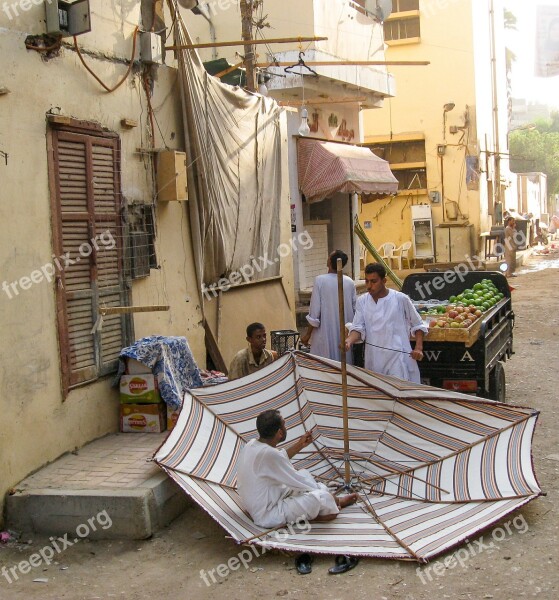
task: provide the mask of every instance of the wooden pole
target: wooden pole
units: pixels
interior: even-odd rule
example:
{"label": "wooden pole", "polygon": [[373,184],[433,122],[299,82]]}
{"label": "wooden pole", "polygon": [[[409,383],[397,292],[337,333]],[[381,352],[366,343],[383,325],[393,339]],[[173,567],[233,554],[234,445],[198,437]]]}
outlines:
{"label": "wooden pole", "polygon": [[[255,58],[255,49],[253,43],[244,43],[244,54],[246,73],[246,88],[248,91],[255,92],[257,88],[256,85]],[[252,0],[240,0],[240,8],[242,20],[242,39],[246,42],[252,42],[253,10]]]}
{"label": "wooden pole", "polygon": [[310,106],[326,104],[358,103],[367,101],[367,98],[363,96],[359,96],[361,97],[349,98],[330,99],[326,98],[310,99],[304,101],[300,100],[290,100],[278,101],[279,106],[290,106],[294,107],[306,105],[306,106]]}
{"label": "wooden pole", "polygon": [[340,355],[341,361],[342,393],[343,424],[344,436],[344,471],[345,475],[344,479],[346,488],[350,487],[350,461],[349,435],[348,412],[347,389],[347,366],[345,344],[345,317],[342,262],[338,257],[336,266],[337,268],[338,294],[340,334]]}
{"label": "wooden pole", "polygon": [[145,312],[166,311],[170,310],[170,306],[166,305],[148,305],[146,306],[125,306],[103,307],[99,307],[99,313],[103,316],[119,314],[123,314]]}
{"label": "wooden pole", "polygon": [[[238,41],[231,41],[181,45],[174,45],[165,47],[166,50],[197,49],[237,46],[245,45],[246,41],[245,39]],[[256,40],[249,38],[251,45],[293,43],[323,41],[329,39],[326,37],[318,37],[305,37],[277,38]],[[286,65],[291,65],[294,63],[286,63]]]}
{"label": "wooden pole", "polygon": [[[335,66],[339,65],[344,66],[421,66],[426,66],[430,64],[430,61],[340,61],[305,61],[305,65],[310,66]],[[297,66],[289,62],[269,63],[257,63],[255,66],[259,68],[283,67],[292,66]]]}
{"label": "wooden pole", "polygon": [[214,75],[215,77],[219,78],[223,77],[237,69],[241,67],[242,67],[243,63],[241,62],[234,65],[232,65],[226,69],[219,72]]}

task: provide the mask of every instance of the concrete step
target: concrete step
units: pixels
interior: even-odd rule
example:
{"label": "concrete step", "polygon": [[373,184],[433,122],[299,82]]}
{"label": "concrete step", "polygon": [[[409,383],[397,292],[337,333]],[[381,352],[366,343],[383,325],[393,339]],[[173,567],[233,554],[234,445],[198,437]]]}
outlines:
{"label": "concrete step", "polygon": [[54,536],[69,534],[69,540],[85,537],[89,539],[145,539],[168,524],[183,512],[192,501],[155,463],[148,461],[166,438],[167,433],[120,433],[106,436],[87,445],[78,451],[66,454],[22,481],[6,499],[6,528],[21,532],[33,532]]}

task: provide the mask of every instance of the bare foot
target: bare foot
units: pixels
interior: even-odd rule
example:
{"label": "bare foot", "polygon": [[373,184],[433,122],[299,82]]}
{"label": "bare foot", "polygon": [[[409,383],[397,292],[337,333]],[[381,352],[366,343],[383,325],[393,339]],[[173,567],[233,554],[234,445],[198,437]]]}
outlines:
{"label": "bare foot", "polygon": [[338,504],[341,509],[351,505],[355,503],[359,499],[359,495],[357,493],[353,493],[345,496],[342,496],[338,498],[336,498]]}
{"label": "bare foot", "polygon": [[311,521],[316,522],[328,522],[333,520],[337,517],[338,513],[334,513],[334,514],[323,515],[319,515],[314,519]]}

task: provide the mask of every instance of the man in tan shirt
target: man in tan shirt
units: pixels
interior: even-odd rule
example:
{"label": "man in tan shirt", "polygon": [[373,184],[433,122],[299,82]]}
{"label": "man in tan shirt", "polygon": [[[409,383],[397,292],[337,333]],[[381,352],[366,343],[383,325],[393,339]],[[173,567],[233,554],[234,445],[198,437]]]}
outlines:
{"label": "man in tan shirt", "polygon": [[246,339],[249,344],[249,347],[238,352],[233,359],[230,366],[228,376],[230,380],[237,379],[253,373],[272,363],[278,356],[275,351],[269,351],[265,348],[267,339],[266,329],[263,324],[256,322],[249,325],[246,330],[247,335]]}

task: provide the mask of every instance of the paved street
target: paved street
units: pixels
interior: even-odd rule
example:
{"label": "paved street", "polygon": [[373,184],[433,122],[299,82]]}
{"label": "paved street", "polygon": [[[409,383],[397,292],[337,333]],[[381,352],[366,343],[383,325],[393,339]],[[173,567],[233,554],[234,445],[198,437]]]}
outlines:
{"label": "paved street", "polygon": [[[344,575],[329,576],[326,569],[333,563],[332,557],[316,557],[311,575],[301,576],[294,570],[292,557],[276,552],[246,559],[246,566],[219,578],[215,570],[241,551],[208,516],[195,506],[165,529],[147,541],[80,541],[54,555],[49,566],[43,562],[26,573],[16,572],[18,579],[0,576],[0,598],[7,600],[45,598],[91,599],[108,598],[145,599],[151,598],[182,599],[188,598],[242,600],[256,598],[292,598],[401,600],[558,598],[558,478],[559,466],[557,392],[557,375],[559,371],[559,255],[552,257],[532,257],[513,281],[513,307],[516,314],[515,355],[506,365],[507,401],[513,405],[532,406],[541,411],[534,441],[534,460],[539,481],[547,496],[536,500],[452,554],[440,557],[420,569],[413,563],[363,559],[355,569]],[[30,536],[28,544],[0,548],[0,565],[9,568],[41,551],[49,542],[47,537]]]}

